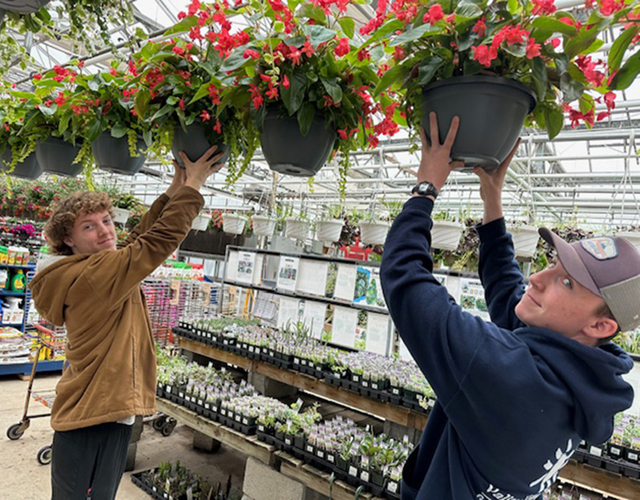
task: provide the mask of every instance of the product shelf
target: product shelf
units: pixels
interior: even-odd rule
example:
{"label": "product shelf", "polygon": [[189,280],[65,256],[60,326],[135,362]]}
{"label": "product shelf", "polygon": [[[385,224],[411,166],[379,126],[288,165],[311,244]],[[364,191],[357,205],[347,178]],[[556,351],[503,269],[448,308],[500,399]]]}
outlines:
{"label": "product shelf", "polygon": [[0,264],[0,268],[13,269],[30,269],[34,270],[37,266],[35,264],[23,265],[16,265]]}
{"label": "product shelf", "polygon": [[[0,375],[24,375],[28,377],[32,371],[33,362],[29,362],[25,363],[19,363],[11,364],[13,363],[0,364]],[[50,361],[42,360],[38,362],[35,373],[57,371],[62,371],[64,360],[52,360]]]}
{"label": "product shelf", "polygon": [[8,296],[21,297],[25,297],[27,294],[27,292],[13,292],[5,290],[0,290],[0,296]]}
{"label": "product shelf", "polygon": [[422,430],[426,424],[427,416],[404,407],[371,399],[331,385],[318,378],[295,371],[278,368],[268,363],[238,355],[178,336],[178,344],[180,348],[238,367],[250,372],[254,372],[280,382],[359,410],[378,416],[384,419],[406,427]]}

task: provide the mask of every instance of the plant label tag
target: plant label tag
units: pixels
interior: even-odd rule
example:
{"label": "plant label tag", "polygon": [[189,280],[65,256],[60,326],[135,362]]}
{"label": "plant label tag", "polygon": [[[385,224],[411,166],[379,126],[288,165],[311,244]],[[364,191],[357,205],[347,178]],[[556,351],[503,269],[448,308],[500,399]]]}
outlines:
{"label": "plant label tag", "polygon": [[198,400],[198,404],[199,406],[203,406],[203,400],[199,399]]}
{"label": "plant label tag", "polygon": [[621,450],[619,448],[615,447],[611,447],[609,451],[610,451],[613,455],[620,456],[621,452]]}
{"label": "plant label tag", "polygon": [[324,452],[320,450],[317,451],[317,456],[322,459],[324,459]]}
{"label": "plant label tag", "polygon": [[629,460],[636,462],[638,461],[638,454],[636,453],[628,453],[628,456]]}
{"label": "plant label tag", "polygon": [[358,472],[355,466],[349,466],[349,475],[356,477],[358,476]]}
{"label": "plant label tag", "polygon": [[429,399],[428,403],[428,407],[431,408],[433,408],[435,404],[435,400],[433,399]]}
{"label": "plant label tag", "polygon": [[186,397],[185,395],[185,400],[189,402],[191,402],[191,398],[188,394]]}
{"label": "plant label tag", "polygon": [[297,413],[299,413],[300,409],[302,408],[303,402],[299,397],[296,402],[292,405],[292,409]]}
{"label": "plant label tag", "polygon": [[220,413],[224,416],[226,416],[227,412],[226,413],[226,408],[225,410],[224,408],[220,410]]}
{"label": "plant label tag", "polygon": [[369,387],[369,382],[363,379],[362,382],[363,387]]}
{"label": "plant label tag", "polygon": [[244,425],[248,425],[248,420],[245,416],[242,420],[242,424]]}
{"label": "plant label tag", "polygon": [[327,459],[330,463],[334,463],[335,461],[335,459],[333,455],[331,454],[330,453],[327,457]]}
{"label": "plant label tag", "polygon": [[360,380],[360,376],[356,374],[354,374],[353,377],[353,381],[355,382],[359,382]]}
{"label": "plant label tag", "polygon": [[241,422],[241,416],[238,414],[236,414],[235,417],[235,421],[240,422]]}
{"label": "plant label tag", "polygon": [[186,494],[187,496],[187,500],[193,500],[193,492],[192,487],[189,487],[187,490]]}
{"label": "plant label tag", "polygon": [[168,385],[167,384],[165,388],[167,393],[171,393],[172,388],[170,388],[172,387]]}
{"label": "plant label tag", "polygon": [[392,394],[397,395],[399,395],[399,389],[394,387],[392,390]]}
{"label": "plant label tag", "polygon": [[313,446],[311,445],[307,445],[306,449],[308,453],[313,453]]}
{"label": "plant label tag", "polygon": [[204,407],[209,410],[210,410],[210,404],[205,402]]}
{"label": "plant label tag", "polygon": [[259,431],[264,432],[265,430],[264,424],[263,426],[261,423],[258,427],[258,429]]}
{"label": "plant label tag", "polygon": [[602,449],[596,446],[591,446],[589,450],[589,453],[598,457],[601,457],[602,455]]}
{"label": "plant label tag", "polygon": [[397,492],[398,488],[398,483],[394,482],[395,481],[390,481],[387,486],[387,488],[390,492],[395,493]]}
{"label": "plant label tag", "polygon": [[184,394],[183,392],[179,392],[179,397],[184,398]]}
{"label": "plant label tag", "polygon": [[365,471],[362,471],[361,475],[361,479],[368,482],[369,480],[369,472]]}
{"label": "plant label tag", "polygon": [[285,444],[289,446],[293,445],[292,444],[292,440],[291,439],[287,437],[286,439],[285,437]]}

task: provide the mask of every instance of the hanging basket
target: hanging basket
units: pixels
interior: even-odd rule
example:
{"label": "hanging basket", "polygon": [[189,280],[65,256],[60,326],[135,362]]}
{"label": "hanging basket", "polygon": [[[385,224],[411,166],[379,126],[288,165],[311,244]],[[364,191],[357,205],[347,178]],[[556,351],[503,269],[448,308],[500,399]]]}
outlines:
{"label": "hanging basket", "polygon": [[435,249],[452,251],[456,250],[458,246],[465,227],[464,225],[456,222],[448,221],[434,221],[431,233],[432,242],[431,246]]}
{"label": "hanging basket", "polygon": [[305,240],[307,238],[308,230],[308,223],[305,221],[297,220],[293,218],[287,218],[285,226],[285,236],[289,238],[301,240]]}
{"label": "hanging basket", "polygon": [[[37,161],[35,152],[30,153],[23,161],[18,163],[9,175],[26,179],[37,179],[43,172],[43,170]],[[12,154],[8,145],[0,158],[0,172],[8,172],[10,169],[9,165],[11,164],[12,158]]]}
{"label": "hanging basket", "polygon": [[129,209],[124,209],[116,207],[112,207],[113,218],[112,219],[114,223],[126,224],[131,212]]}
{"label": "hanging basket", "polygon": [[267,216],[255,215],[253,217],[253,233],[259,236],[272,236],[274,233],[276,224],[276,220]]}
{"label": "hanging basket", "polygon": [[376,222],[372,223],[360,222],[360,240],[365,245],[384,245],[390,225],[384,222]]}
{"label": "hanging basket", "polygon": [[622,232],[622,231],[616,233],[616,237],[622,237],[626,239],[631,243],[640,251],[640,232],[628,231]]}
{"label": "hanging basket", "polygon": [[196,216],[192,223],[191,229],[198,231],[206,231],[208,227],[209,223],[211,219],[211,216],[207,214],[201,214]]}
{"label": "hanging basket", "polygon": [[97,165],[101,169],[110,172],[123,175],[135,175],[142,167],[146,159],[146,155],[142,153],[145,147],[144,141],[139,138],[136,145],[137,156],[130,156],[128,139],[126,135],[119,138],[115,138],[111,136],[111,132],[107,130],[100,135],[92,145],[92,152]]}
{"label": "hanging basket", "polygon": [[301,134],[297,117],[279,117],[277,107],[268,110],[260,137],[262,151],[271,170],[284,174],[301,177],[309,177],[315,175],[324,165],[332,152],[336,137],[335,131],[328,129],[325,125],[324,119],[318,115],[314,117],[310,131],[305,135]]}
{"label": "hanging basket", "polygon": [[62,175],[70,177],[75,177],[82,171],[83,167],[81,163],[73,163],[80,150],[80,146],[75,146],[70,143],[54,137],[49,137],[44,141],[36,143],[36,155],[38,163],[41,165],[44,171],[51,174]]}
{"label": "hanging basket", "polygon": [[318,241],[331,243],[333,242],[337,242],[340,238],[344,224],[344,220],[338,219],[333,220],[328,220],[317,222],[316,227],[316,237]]}
{"label": "hanging basket", "polygon": [[516,257],[531,258],[534,256],[539,238],[538,228],[531,226],[510,226],[506,229],[511,233],[514,245],[515,253]]}
{"label": "hanging basket", "polygon": [[178,164],[184,168],[184,164],[178,152],[183,151],[192,162],[196,162],[210,148],[216,143],[219,148],[214,152],[214,156],[222,152],[226,155],[217,163],[222,163],[226,162],[229,156],[229,147],[222,142],[222,136],[221,134],[219,142],[210,142],[206,135],[204,126],[200,123],[194,123],[187,126],[186,131],[180,126],[174,127],[174,135],[171,148],[172,153]]}
{"label": "hanging basket", "polygon": [[464,170],[472,170],[476,165],[488,170],[496,169],[508,155],[519,137],[525,118],[536,107],[536,99],[534,93],[523,85],[512,80],[495,76],[476,75],[465,77],[454,77],[428,85],[423,90],[423,113],[420,125],[430,134],[429,113],[434,110],[437,114],[439,138],[444,141],[454,116],[460,117],[460,125],[451,152],[451,159],[465,162]]}
{"label": "hanging basket", "polygon": [[5,10],[11,12],[15,12],[23,14],[27,14],[36,12],[49,3],[52,0],[0,0],[0,9]]}
{"label": "hanging basket", "polygon": [[225,233],[238,235],[243,234],[247,218],[233,213],[223,213],[223,230]]}

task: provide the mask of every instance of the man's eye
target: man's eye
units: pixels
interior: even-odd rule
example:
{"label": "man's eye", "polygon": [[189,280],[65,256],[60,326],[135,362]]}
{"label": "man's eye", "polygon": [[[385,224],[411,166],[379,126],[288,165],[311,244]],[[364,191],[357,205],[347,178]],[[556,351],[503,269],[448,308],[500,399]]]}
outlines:
{"label": "man's eye", "polygon": [[573,287],[572,282],[569,278],[563,278],[562,282],[563,284],[564,285],[570,289],[574,288]]}

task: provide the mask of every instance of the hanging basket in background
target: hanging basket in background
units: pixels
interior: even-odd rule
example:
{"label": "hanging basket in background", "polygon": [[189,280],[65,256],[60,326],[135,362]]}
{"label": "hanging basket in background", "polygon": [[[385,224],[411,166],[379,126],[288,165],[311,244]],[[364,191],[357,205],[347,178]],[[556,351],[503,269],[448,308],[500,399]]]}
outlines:
{"label": "hanging basket in background", "polygon": [[231,213],[223,213],[223,230],[225,233],[238,235],[243,234],[246,223],[248,219],[245,217],[237,214]]}
{"label": "hanging basket in background", "polygon": [[525,225],[526,226],[508,226],[508,231],[512,236],[516,257],[521,257],[529,259],[534,256],[539,238],[539,235],[537,227]]}
{"label": "hanging basket in background", "polygon": [[212,217],[207,214],[200,214],[194,218],[192,224],[191,229],[198,231],[206,231],[210,222]]}
{"label": "hanging basket in background", "polygon": [[321,221],[316,223],[316,239],[322,242],[331,243],[339,241],[344,225],[344,220],[338,219],[330,220]]}
{"label": "hanging basket in background", "polygon": [[457,222],[447,221],[439,221],[435,220],[433,224],[431,232],[431,237],[432,239],[431,246],[433,249],[455,251],[457,249],[465,227],[463,224]]}
{"label": "hanging basket in background", "polygon": [[275,233],[276,220],[271,218],[267,216],[259,215],[254,215],[252,219],[253,221],[253,233],[259,236],[271,236]]}
{"label": "hanging basket in background", "polygon": [[113,223],[125,224],[130,216],[131,211],[128,209],[124,209],[116,207],[112,207],[113,219]]}
{"label": "hanging basket in background", "polygon": [[360,241],[365,245],[384,245],[390,226],[387,222],[362,222],[359,224],[360,230]]}

